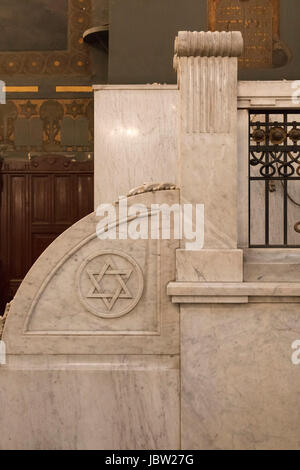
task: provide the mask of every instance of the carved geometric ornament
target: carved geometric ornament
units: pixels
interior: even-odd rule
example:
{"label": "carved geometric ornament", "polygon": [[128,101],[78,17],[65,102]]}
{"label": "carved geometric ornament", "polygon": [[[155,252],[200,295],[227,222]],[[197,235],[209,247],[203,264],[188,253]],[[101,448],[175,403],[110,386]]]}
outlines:
{"label": "carved geometric ornament", "polygon": [[137,304],[142,296],[144,284],[142,271],[136,261],[130,256],[120,251],[113,250],[111,251],[100,251],[90,256],[81,266],[78,273],[77,283],[80,301],[90,312],[99,317],[106,318],[118,318],[130,312]]}

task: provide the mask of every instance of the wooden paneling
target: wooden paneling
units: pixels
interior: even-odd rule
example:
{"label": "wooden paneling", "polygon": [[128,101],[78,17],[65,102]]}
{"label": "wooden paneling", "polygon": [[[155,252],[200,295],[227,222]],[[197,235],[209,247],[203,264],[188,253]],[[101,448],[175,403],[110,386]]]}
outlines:
{"label": "wooden paneling", "polygon": [[28,180],[28,175],[12,175],[8,180],[8,189],[9,193],[8,198],[8,206],[9,216],[8,221],[10,228],[8,235],[9,258],[10,272],[10,281],[12,280],[16,281],[22,278],[28,267],[28,250],[26,250],[28,239],[28,235],[27,231],[28,225],[28,198],[26,197]]}
{"label": "wooden paneling", "polygon": [[49,223],[50,218],[51,214],[51,181],[50,176],[46,175],[31,175],[31,193],[32,215],[32,224],[38,224]]}
{"label": "wooden paneling", "polygon": [[0,174],[0,185],[1,191],[0,208],[0,312],[3,312],[4,304],[12,298],[27,272],[36,260],[52,241],[76,221],[93,211],[93,162],[72,162],[69,158],[58,156],[37,157],[31,162],[5,161]]}
{"label": "wooden paneling", "polygon": [[[4,274],[5,272],[5,262],[3,254],[5,246],[0,238],[0,312],[3,312],[5,307],[5,292],[7,291],[6,278]],[[5,176],[0,179],[0,208],[6,205],[6,199],[4,194],[2,190]],[[0,236],[1,238],[1,228],[6,224],[6,220],[7,214],[2,210],[0,210]],[[0,172],[2,169],[3,161],[0,157]]]}
{"label": "wooden paneling", "polygon": [[82,218],[89,213],[89,208],[93,206],[94,202],[94,191],[93,176],[89,175],[77,175],[78,199],[78,215],[79,219]]}
{"label": "wooden paneling", "polygon": [[74,220],[76,212],[76,206],[75,208],[72,198],[73,195],[72,188],[76,186],[73,184],[72,175],[67,175],[59,176],[55,175],[54,178],[54,223],[71,224]]}
{"label": "wooden paneling", "polygon": [[44,233],[32,233],[32,238],[31,236],[32,244],[32,263],[34,263],[43,252],[55,239],[58,235],[57,233],[52,234],[48,233],[42,234]]}

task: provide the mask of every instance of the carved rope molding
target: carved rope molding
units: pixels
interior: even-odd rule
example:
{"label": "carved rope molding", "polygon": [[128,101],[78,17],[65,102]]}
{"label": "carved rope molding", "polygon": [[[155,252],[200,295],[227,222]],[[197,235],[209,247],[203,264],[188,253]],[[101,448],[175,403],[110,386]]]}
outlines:
{"label": "carved rope molding", "polygon": [[175,53],[177,57],[191,56],[198,57],[196,56],[205,57],[238,57],[242,55],[243,49],[243,40],[241,32],[237,31],[229,32],[214,32],[180,31],[175,40]]}

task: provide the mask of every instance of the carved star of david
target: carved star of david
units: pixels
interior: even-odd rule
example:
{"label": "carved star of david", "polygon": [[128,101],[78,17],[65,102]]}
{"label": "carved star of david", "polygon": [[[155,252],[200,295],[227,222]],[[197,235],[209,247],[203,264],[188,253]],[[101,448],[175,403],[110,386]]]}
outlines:
{"label": "carved star of david", "polygon": [[[110,312],[113,307],[118,299],[133,299],[133,296],[130,291],[126,284],[130,277],[134,269],[120,269],[115,267],[110,257],[99,273],[96,273],[86,270],[92,284],[91,290],[90,290],[86,298],[97,298],[102,299],[106,307]],[[102,289],[101,282],[105,276],[113,276],[117,282],[116,288],[113,292]]]}

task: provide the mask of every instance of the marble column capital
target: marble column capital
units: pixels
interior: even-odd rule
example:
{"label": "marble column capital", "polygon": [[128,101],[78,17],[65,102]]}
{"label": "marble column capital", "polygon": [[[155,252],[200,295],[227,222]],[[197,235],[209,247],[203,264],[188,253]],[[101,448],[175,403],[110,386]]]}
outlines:
{"label": "marble column capital", "polygon": [[175,41],[175,57],[223,57],[239,57],[243,51],[243,40],[241,32],[237,31],[227,32],[215,32],[179,31]]}

